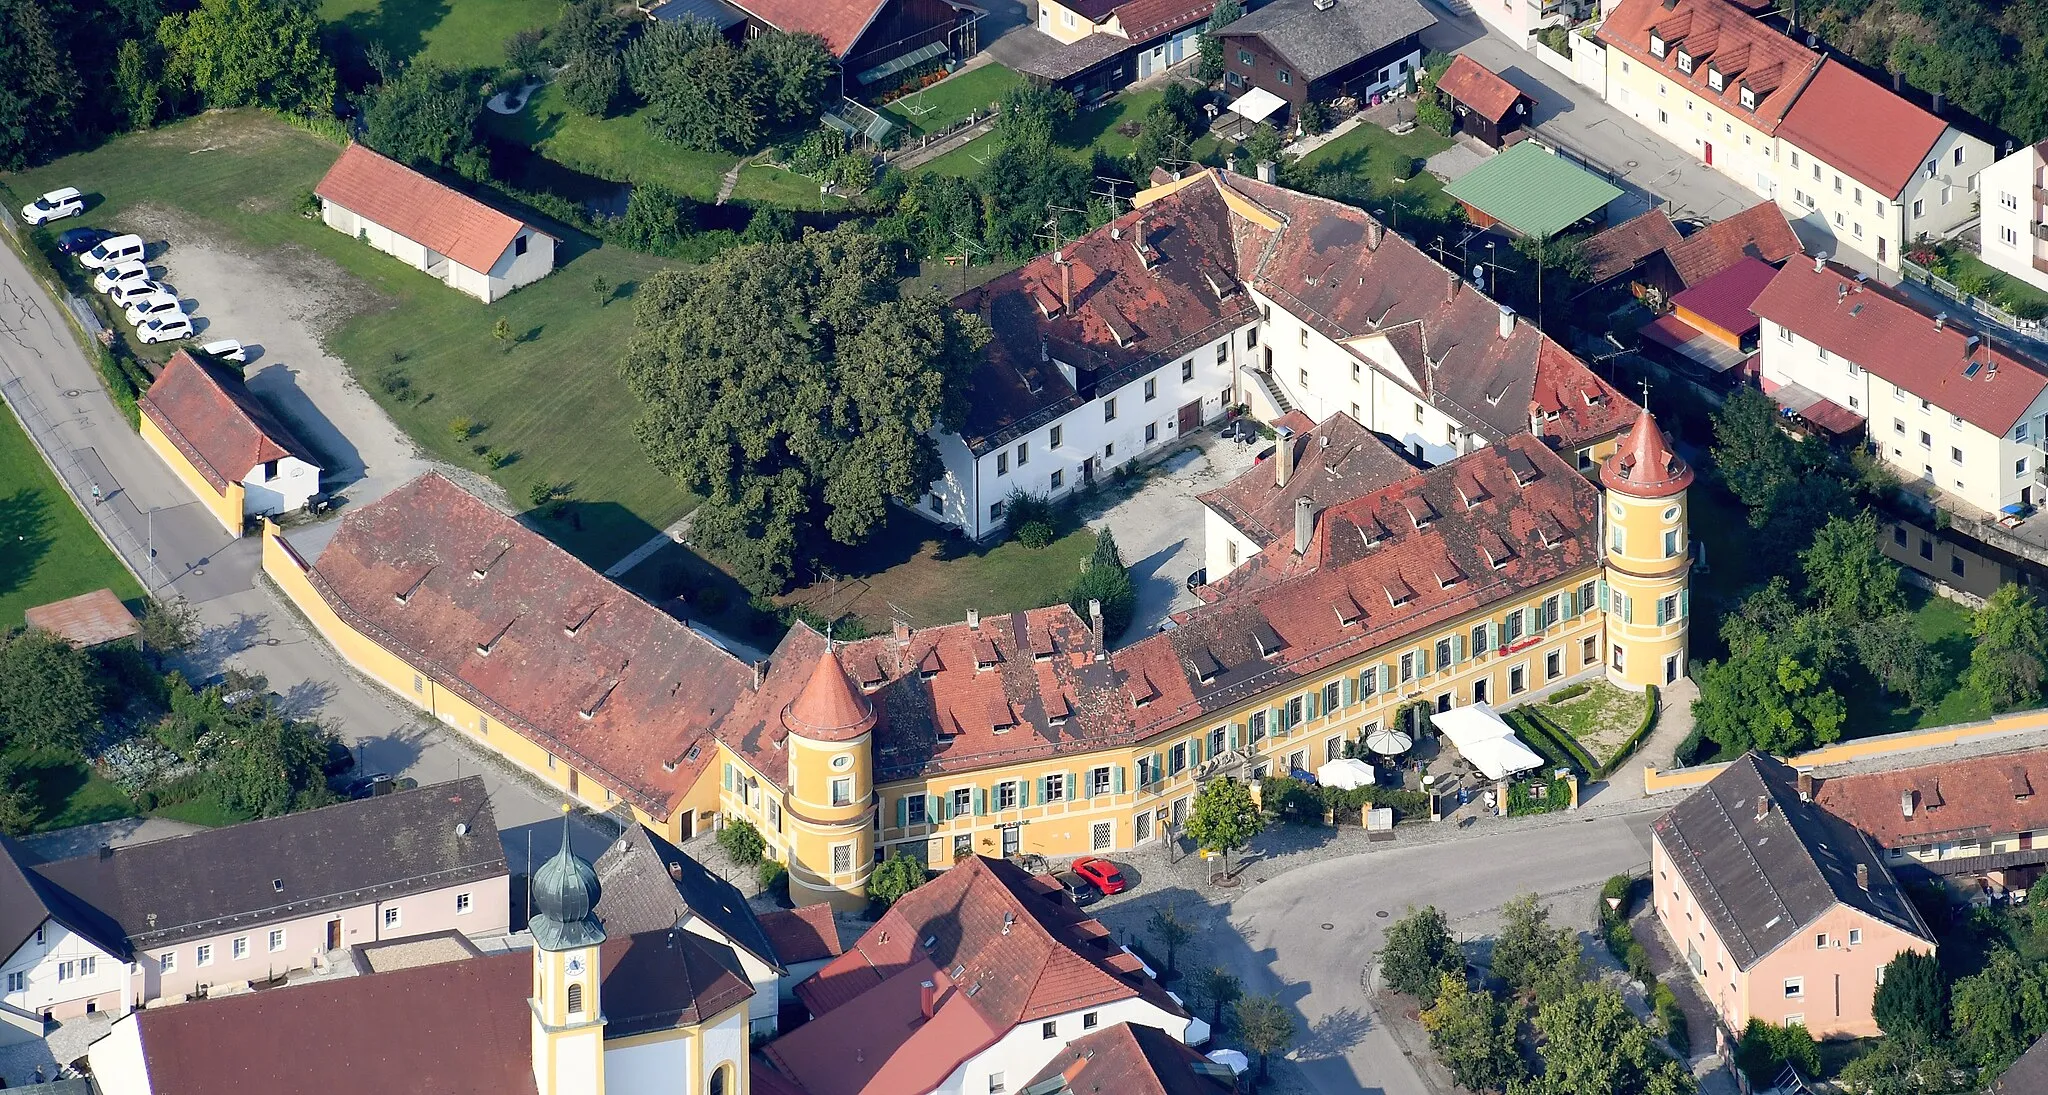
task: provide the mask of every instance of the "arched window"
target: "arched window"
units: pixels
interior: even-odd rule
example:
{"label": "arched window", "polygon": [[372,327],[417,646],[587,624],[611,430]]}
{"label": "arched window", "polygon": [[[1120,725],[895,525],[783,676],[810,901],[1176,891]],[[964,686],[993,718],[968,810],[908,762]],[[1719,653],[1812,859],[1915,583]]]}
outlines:
{"label": "arched window", "polygon": [[728,1063],[719,1066],[712,1076],[708,1090],[708,1095],[736,1095],[732,1082],[732,1066]]}
{"label": "arched window", "polygon": [[567,989],[567,1011],[573,1015],[582,1013],[584,1009],[584,997],[582,983],[572,983]]}

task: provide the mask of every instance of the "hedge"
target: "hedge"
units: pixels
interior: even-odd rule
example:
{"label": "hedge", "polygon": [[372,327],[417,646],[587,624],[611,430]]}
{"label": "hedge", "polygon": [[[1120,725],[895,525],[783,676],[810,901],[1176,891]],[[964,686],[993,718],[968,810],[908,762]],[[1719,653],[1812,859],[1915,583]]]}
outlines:
{"label": "hedge", "polygon": [[[126,346],[117,340],[112,348],[88,338],[84,340],[84,347],[101,378],[108,394],[132,429],[139,429],[138,397],[151,386],[152,378],[126,350]],[[38,226],[28,232],[24,255],[32,266],[40,266],[41,272],[59,293],[77,296],[89,302],[93,299],[93,293],[78,264],[59,249],[54,235],[46,228]],[[76,327],[77,322],[66,305],[63,309]]]}
{"label": "hedge", "polygon": [[[1566,809],[1570,804],[1571,785],[1569,778],[1552,778],[1545,780],[1516,780],[1509,786],[1509,816],[1520,816],[1553,812]],[[1531,792],[1532,786],[1547,784],[1545,796],[1538,800]]]}
{"label": "hedge", "polygon": [[1659,710],[1659,694],[1656,686],[1650,684],[1647,688],[1644,710],[1638,727],[1611,759],[1596,772],[1594,779],[1606,779],[1626,761],[1647,739],[1655,727]]}
{"label": "hedge", "polygon": [[1595,770],[1591,760],[1571,737],[1539,712],[1525,706],[1509,713],[1508,719],[1526,739],[1528,744],[1552,766],[1570,768],[1585,777]]}
{"label": "hedge", "polygon": [[1591,689],[1591,683],[1582,682],[1559,689],[1545,698],[1544,703],[1551,705],[1560,704],[1587,694]]}
{"label": "hedge", "polygon": [[1269,814],[1293,823],[1313,825],[1321,824],[1325,811],[1329,811],[1339,824],[1362,824],[1361,812],[1367,805],[1393,808],[1397,818],[1428,815],[1430,797],[1424,792],[1372,786],[1344,790],[1310,785],[1292,777],[1267,777],[1260,783],[1261,802]]}

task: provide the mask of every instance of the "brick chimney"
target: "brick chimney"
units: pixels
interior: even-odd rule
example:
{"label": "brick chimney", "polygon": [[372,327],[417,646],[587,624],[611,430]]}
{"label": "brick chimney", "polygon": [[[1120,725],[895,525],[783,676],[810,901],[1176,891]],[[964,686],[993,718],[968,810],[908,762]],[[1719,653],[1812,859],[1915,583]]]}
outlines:
{"label": "brick chimney", "polygon": [[1369,251],[1376,251],[1383,238],[1384,226],[1374,218],[1367,218],[1366,233],[1366,240]]}
{"label": "brick chimney", "polygon": [[1768,817],[1770,810],[1770,799],[1766,796],[1759,796],[1756,800],[1756,808],[1755,819],[1760,822]]}
{"label": "brick chimney", "polygon": [[1059,266],[1061,277],[1061,298],[1063,312],[1071,313],[1073,305],[1073,280],[1071,264],[1064,260],[1063,252],[1056,251],[1054,255],[1055,264]]}
{"label": "brick chimney", "polygon": [[932,980],[923,980],[920,984],[920,1008],[922,1016],[925,1020],[931,1020],[934,1015],[936,998],[936,986]]}
{"label": "brick chimney", "polygon": [[1275,466],[1276,486],[1285,487],[1293,474],[1295,458],[1294,432],[1290,427],[1280,426],[1275,428],[1276,439]]}
{"label": "brick chimney", "polygon": [[1856,867],[1856,881],[1860,890],[1868,891],[1870,883],[1868,864],[1858,863]]}
{"label": "brick chimney", "polygon": [[1102,608],[1099,600],[1091,599],[1089,603],[1089,614],[1095,649],[1095,660],[1100,661],[1104,659],[1106,648]]}
{"label": "brick chimney", "polygon": [[1312,536],[1314,523],[1313,501],[1307,497],[1298,497],[1295,504],[1294,536],[1295,542],[1294,550],[1296,555],[1304,555],[1308,549]]}
{"label": "brick chimney", "polygon": [[1544,413],[1540,404],[1532,400],[1528,406],[1530,431],[1533,436],[1541,439],[1544,435]]}
{"label": "brick chimney", "polygon": [[1813,801],[1813,796],[1815,788],[1815,779],[1810,773],[1803,772],[1798,774],[1797,781],[1798,793],[1801,801],[1809,803]]}

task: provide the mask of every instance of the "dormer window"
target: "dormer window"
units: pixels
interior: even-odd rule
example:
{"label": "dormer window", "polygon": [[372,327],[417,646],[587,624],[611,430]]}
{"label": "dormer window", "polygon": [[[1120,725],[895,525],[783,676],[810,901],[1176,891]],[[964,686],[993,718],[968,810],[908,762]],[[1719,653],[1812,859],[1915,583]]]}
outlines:
{"label": "dormer window", "polygon": [[1666,43],[1660,35],[1652,31],[1650,37],[1650,49],[1653,56],[1661,58],[1666,55]]}
{"label": "dormer window", "polygon": [[1708,71],[1708,83],[1711,90],[1719,92],[1725,89],[1725,76],[1710,64]]}
{"label": "dormer window", "polygon": [[1676,54],[1677,66],[1682,73],[1691,74],[1694,70],[1694,61],[1691,55],[1681,48]]}
{"label": "dormer window", "polygon": [[1753,89],[1745,85],[1740,89],[1739,100],[1741,107],[1752,112],[1756,110],[1756,95]]}

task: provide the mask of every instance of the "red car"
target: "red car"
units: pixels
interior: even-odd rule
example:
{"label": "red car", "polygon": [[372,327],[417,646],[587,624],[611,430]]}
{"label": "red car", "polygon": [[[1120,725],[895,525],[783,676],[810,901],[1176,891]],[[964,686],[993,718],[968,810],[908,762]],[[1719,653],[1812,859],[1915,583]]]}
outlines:
{"label": "red car", "polygon": [[1078,859],[1071,864],[1071,870],[1092,882],[1105,896],[1120,893],[1128,888],[1128,884],[1116,865],[1106,859],[1091,856]]}

